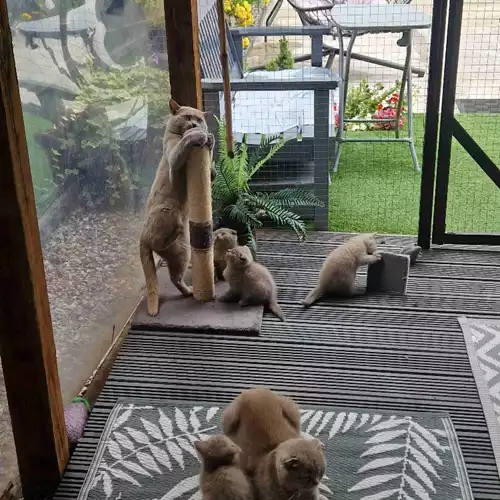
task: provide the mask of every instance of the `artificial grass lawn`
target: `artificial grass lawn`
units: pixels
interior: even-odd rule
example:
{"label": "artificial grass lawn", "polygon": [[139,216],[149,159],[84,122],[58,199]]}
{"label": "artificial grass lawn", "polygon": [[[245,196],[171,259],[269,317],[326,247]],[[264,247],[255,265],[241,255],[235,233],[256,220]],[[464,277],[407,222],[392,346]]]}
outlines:
{"label": "artificial grass lawn", "polygon": [[46,152],[36,141],[34,137],[35,133],[46,131],[52,127],[52,123],[45,119],[35,115],[24,113],[24,122],[27,140],[31,171],[36,203],[39,214],[53,198],[55,194],[55,185],[53,181],[53,174],[51,165]]}
{"label": "artificial grass lawn", "polygon": [[[329,231],[376,232],[392,234],[417,234],[418,225],[420,188],[420,174],[414,171],[408,144],[390,144],[345,143],[343,147],[338,174],[333,174],[329,192]],[[500,191],[454,139],[452,150],[447,215],[447,232],[500,232]],[[500,115],[475,115],[456,115],[459,121],[496,164],[500,166]],[[415,115],[415,144],[420,163],[422,154],[424,127],[424,115]],[[385,132],[349,132],[349,136],[370,134],[383,135]]]}

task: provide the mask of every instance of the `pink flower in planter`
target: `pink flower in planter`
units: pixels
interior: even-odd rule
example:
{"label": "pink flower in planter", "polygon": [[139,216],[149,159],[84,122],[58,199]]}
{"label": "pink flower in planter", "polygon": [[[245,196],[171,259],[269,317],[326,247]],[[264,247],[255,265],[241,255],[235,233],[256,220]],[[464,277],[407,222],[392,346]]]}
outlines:
{"label": "pink flower in planter", "polygon": [[334,112],[335,126],[337,129],[340,125],[340,117],[338,111],[338,107],[337,103],[334,103],[333,108]]}
{"label": "pink flower in planter", "polygon": [[[381,122],[374,124],[374,128],[381,130],[391,130],[395,129],[396,123],[396,119],[397,111],[395,108],[388,106],[375,112],[373,116],[374,119],[394,119],[394,121]],[[405,123],[405,119],[401,114],[399,122],[399,126],[402,127]]]}

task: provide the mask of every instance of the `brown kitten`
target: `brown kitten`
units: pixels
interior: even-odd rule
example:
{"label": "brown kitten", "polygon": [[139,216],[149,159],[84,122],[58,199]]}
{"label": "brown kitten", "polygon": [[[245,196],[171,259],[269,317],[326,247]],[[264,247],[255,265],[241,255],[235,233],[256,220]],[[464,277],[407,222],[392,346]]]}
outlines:
{"label": "brown kitten", "polygon": [[225,434],[231,438],[242,450],[240,461],[242,467],[247,473],[252,474],[257,463],[264,455],[286,440],[300,436],[300,412],[298,407],[292,399],[281,396],[267,388],[253,388],[243,392],[234,399],[224,412],[222,418],[222,426]]}
{"label": "brown kitten", "polygon": [[147,201],[145,222],[140,239],[140,256],[146,283],[148,313],[152,316],[157,315],[159,305],[156,269],[153,252],[157,253],[167,264],[171,281],[184,296],[192,295],[192,290],[183,280],[190,261],[190,246],[187,207],[187,193],[185,164],[190,151],[194,148],[207,147],[212,153],[214,144],[214,137],[208,131],[204,113],[196,109],[178,105],[172,98],[169,103],[171,114],[167,123],[163,143],[163,154]]}
{"label": "brown kitten", "polygon": [[196,441],[194,444],[200,455],[202,462],[200,478],[200,487],[203,500],[254,500],[253,487],[250,480],[242,470],[238,463],[238,456],[241,450],[227,437],[223,435],[210,436],[206,441]]}
{"label": "brown kitten", "polygon": [[257,466],[254,478],[254,483],[257,496],[261,500],[319,500],[319,485],[325,473],[326,464],[322,448],[322,443],[316,439],[309,440],[300,438],[295,438],[286,441],[278,445],[275,450],[271,451],[261,460]]}
{"label": "brown kitten", "polygon": [[317,285],[302,302],[305,307],[309,307],[322,296],[328,293],[349,297],[354,295],[356,291],[355,281],[357,268],[360,266],[374,263],[381,259],[381,255],[377,251],[377,244],[373,235],[367,234],[361,234],[350,239],[331,252],[324,262],[320,272],[319,281]]}
{"label": "brown kitten", "polygon": [[277,302],[277,291],[275,282],[272,276],[265,266],[258,263],[254,262],[252,254],[250,250],[247,246],[239,246],[227,251],[226,256],[226,268],[223,273],[224,279],[229,283],[229,290],[218,299],[224,301],[233,301],[238,300],[241,307],[242,306],[262,304],[270,311],[282,321],[285,321],[284,314]]}
{"label": "brown kitten", "polygon": [[227,228],[219,228],[214,233],[213,247],[214,257],[215,276],[217,280],[223,279],[223,273],[226,267],[226,251],[238,246],[238,242],[237,231]]}

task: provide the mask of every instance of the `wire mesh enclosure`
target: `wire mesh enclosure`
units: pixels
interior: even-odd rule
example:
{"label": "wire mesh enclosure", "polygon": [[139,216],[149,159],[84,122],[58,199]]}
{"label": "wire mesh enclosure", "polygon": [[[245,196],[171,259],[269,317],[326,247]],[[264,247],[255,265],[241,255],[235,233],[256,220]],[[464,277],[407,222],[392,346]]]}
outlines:
{"label": "wire mesh enclosure", "polygon": [[[447,126],[442,126],[440,150],[440,162],[437,181],[436,206],[442,205],[445,211],[440,221],[435,222],[435,230],[441,240],[446,234],[484,234],[483,242],[487,242],[488,235],[500,235],[500,172],[498,168],[500,157],[500,146],[498,140],[500,113],[499,87],[497,81],[500,74],[500,59],[497,42],[500,34],[500,6],[491,0],[479,2],[461,1],[450,4],[450,14],[445,72],[449,77],[445,80],[442,121]],[[448,157],[449,141],[452,145]]]}
{"label": "wire mesh enclosure", "polygon": [[[417,234],[421,160],[432,2],[423,0],[410,2],[306,0],[255,2],[232,0],[225,3],[232,49],[232,98],[235,139],[250,144],[258,144],[264,135],[280,134],[286,143],[255,176],[251,183],[254,189],[272,190],[284,187],[299,187],[310,190],[324,203],[325,210],[315,208],[313,219],[317,228],[338,231],[375,231],[399,234]],[[200,42],[203,75],[207,80],[220,78],[215,34],[210,32],[210,13],[201,21]],[[222,108],[212,90],[207,82],[205,94],[207,104],[217,113]],[[205,9],[210,12],[210,0],[200,0]],[[208,54],[205,69],[202,61],[205,50]]]}

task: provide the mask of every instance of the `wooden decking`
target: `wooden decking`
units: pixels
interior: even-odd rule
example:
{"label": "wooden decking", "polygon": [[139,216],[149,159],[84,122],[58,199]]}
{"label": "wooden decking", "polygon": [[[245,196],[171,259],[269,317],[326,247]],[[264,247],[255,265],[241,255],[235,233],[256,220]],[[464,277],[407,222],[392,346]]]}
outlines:
{"label": "wooden decking", "polygon": [[[253,338],[178,333],[130,331],[88,424],[85,436],[74,454],[56,496],[59,500],[77,497],[109,412],[118,398],[167,398],[227,402],[242,389],[256,385],[267,385],[294,398],[301,403],[400,410],[445,411],[450,413],[457,431],[476,500],[500,499],[500,483],[482,409],[470,367],[465,345],[457,319],[459,315],[490,317],[500,317],[500,250],[489,249],[439,248],[426,252],[412,270],[406,296],[367,295],[350,300],[328,300],[304,312],[299,303],[315,279],[325,255],[347,235],[316,232],[306,243],[298,244],[291,235],[267,231],[259,234],[259,257],[274,274],[279,287],[279,298],[287,317],[287,323],[281,323],[272,316],[265,314],[261,336]],[[385,239],[387,246],[394,251],[407,242],[408,238],[390,237]]]}

